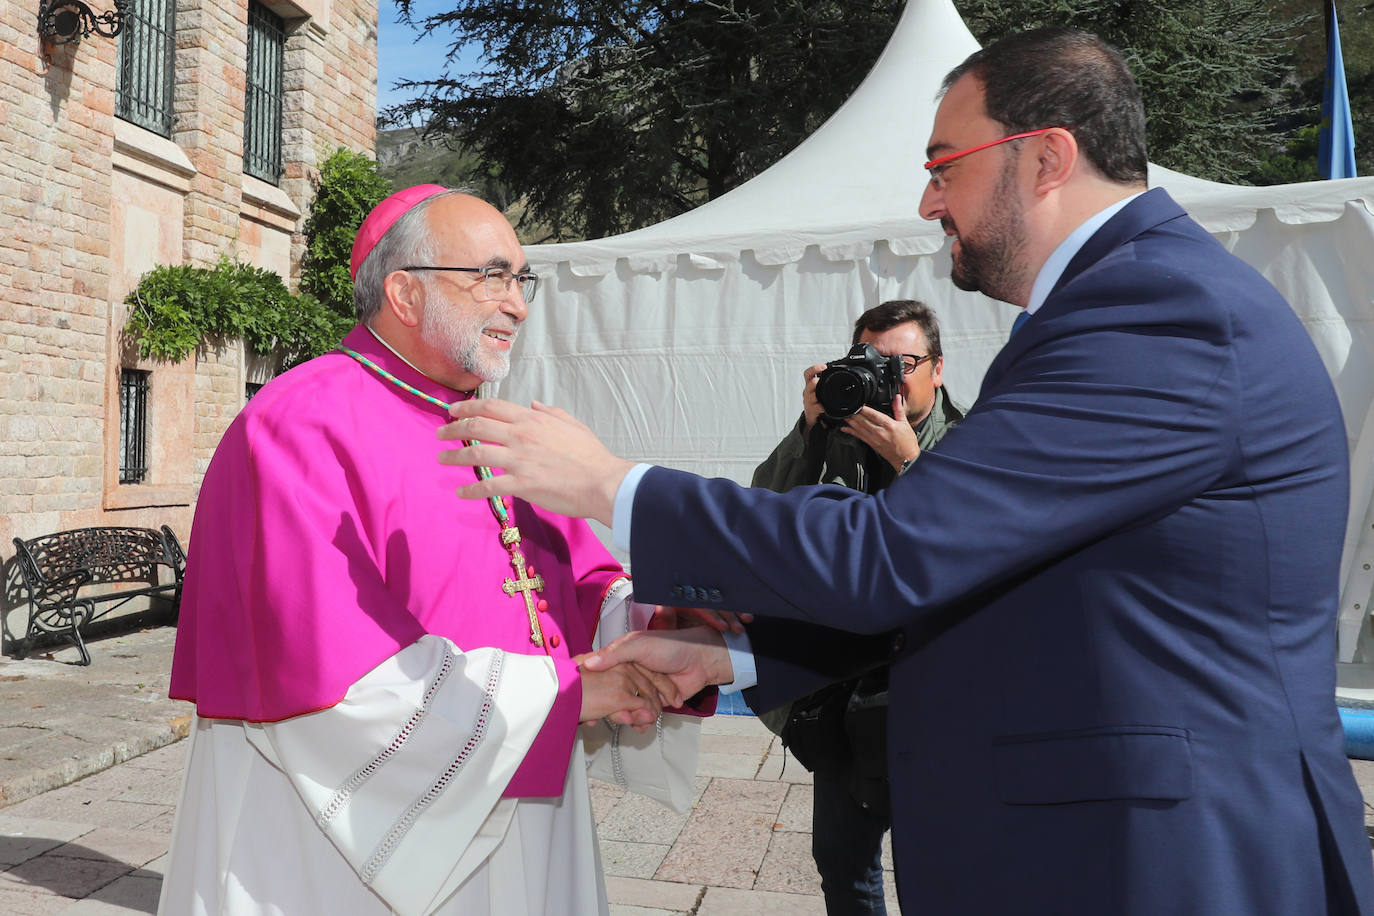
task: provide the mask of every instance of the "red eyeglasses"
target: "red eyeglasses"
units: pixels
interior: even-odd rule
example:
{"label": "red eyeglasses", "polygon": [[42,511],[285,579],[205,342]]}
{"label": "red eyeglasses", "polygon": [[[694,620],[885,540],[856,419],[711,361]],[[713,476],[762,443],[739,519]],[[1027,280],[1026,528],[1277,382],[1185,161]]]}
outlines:
{"label": "red eyeglasses", "polygon": [[1072,130],[1068,127],[1046,127],[1029,131],[1017,133],[994,140],[963,150],[932,159],[924,164],[924,168],[930,172],[930,179],[935,185],[938,191],[942,186],[941,179],[943,167],[953,161],[971,154],[1008,142],[1031,137],[1057,129]]}

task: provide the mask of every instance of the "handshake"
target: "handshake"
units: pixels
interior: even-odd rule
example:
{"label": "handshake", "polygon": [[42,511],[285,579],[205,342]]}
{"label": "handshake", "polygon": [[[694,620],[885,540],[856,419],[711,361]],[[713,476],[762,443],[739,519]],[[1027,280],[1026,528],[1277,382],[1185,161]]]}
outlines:
{"label": "handshake", "polygon": [[687,700],[708,685],[733,682],[735,676],[721,632],[728,629],[738,633],[752,617],[702,609],[680,609],[658,606],[647,629],[627,634],[598,651],[575,657],[581,672],[582,694],[581,721],[585,724],[604,718],[616,725],[628,725],[642,731],[652,727],[663,709],[683,706]]}

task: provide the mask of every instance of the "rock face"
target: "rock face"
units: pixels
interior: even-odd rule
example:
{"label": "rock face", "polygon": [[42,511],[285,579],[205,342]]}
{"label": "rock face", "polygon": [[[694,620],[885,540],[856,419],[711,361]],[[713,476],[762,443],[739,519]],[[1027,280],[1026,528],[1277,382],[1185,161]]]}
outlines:
{"label": "rock face", "polygon": [[437,138],[425,139],[420,128],[398,128],[389,130],[379,130],[377,136],[377,161],[383,172],[393,168],[406,161],[413,160],[417,155],[427,157],[446,151],[443,142]]}

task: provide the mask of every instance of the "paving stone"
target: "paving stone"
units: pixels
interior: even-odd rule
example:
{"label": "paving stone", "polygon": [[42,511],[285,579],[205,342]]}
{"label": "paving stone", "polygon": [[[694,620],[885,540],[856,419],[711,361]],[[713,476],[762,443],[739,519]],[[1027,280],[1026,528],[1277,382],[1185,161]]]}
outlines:
{"label": "paving stone", "polygon": [[604,874],[647,879],[652,878],[670,848],[668,844],[656,844],[603,840],[599,843]]}
{"label": "paving stone", "polygon": [[772,744],[772,735],[709,735],[703,734],[701,740],[701,753],[708,753],[754,755],[761,761],[768,753]]}
{"label": "paving stone", "polygon": [[733,716],[719,715],[703,719],[702,731],[703,735],[755,735],[773,737],[771,732],[767,728],[756,716]]}
{"label": "paving stone", "polygon": [[150,770],[175,775],[179,781],[184,771],[189,742],[179,741],[135,758],[127,762],[127,766],[134,769]]}
{"label": "paving stone", "polygon": [[654,877],[661,880],[752,889],[768,847],[778,812],[786,793],[786,786],[779,783],[716,779],[709,786]]}
{"label": "paving stone", "polygon": [[169,843],[173,829],[175,813],[175,808],[165,810],[148,820],[135,825],[140,832],[157,834],[163,837]]}
{"label": "paving stone", "polygon": [[77,824],[0,814],[0,866],[16,865],[63,844],[94,829],[91,825]]}
{"label": "paving stone", "polygon": [[718,778],[712,780],[698,802],[698,810],[724,808],[767,814],[775,818],[786,796],[789,787],[785,784],[777,783],[771,784],[748,780]]}
{"label": "paving stone", "polygon": [[141,825],[165,812],[167,806],[154,806],[101,798],[76,785],[52,791],[4,809],[5,814],[102,826],[124,827]]}
{"label": "paving stone", "polygon": [[39,837],[26,837],[0,836],[0,866],[7,867],[20,864],[54,848],[64,845],[63,841]]}
{"label": "paving stone", "polygon": [[789,786],[785,799],[778,813],[776,829],[810,833],[811,829],[814,809],[814,786],[806,784],[794,784]]}
{"label": "paving stone", "polygon": [[167,840],[160,835],[114,828],[98,828],[57,849],[53,855],[118,862],[127,865],[131,869],[140,867],[167,853]]}
{"label": "paving stone", "polygon": [[82,806],[94,801],[96,797],[77,784],[73,784],[51,790],[37,797],[9,805],[2,809],[5,815],[47,820],[64,821],[78,823],[82,822],[79,816],[84,810]]}
{"label": "paving stone", "polygon": [[697,916],[825,916],[826,908],[822,897],[805,895],[758,891],[747,891],[726,887],[708,887],[701,905],[697,911]]}
{"label": "paving stone", "polygon": [[20,888],[0,885],[0,912],[8,916],[54,916],[72,905],[73,900],[42,888]]}
{"label": "paving stone", "polygon": [[611,904],[608,908],[608,916],[683,916],[689,911],[680,911],[655,908]]}
{"label": "paving stone", "polygon": [[612,876],[606,878],[606,886],[609,903],[621,905],[665,909],[671,912],[689,912],[696,908],[705,889],[698,885],[683,883]]}
{"label": "paving stone", "polygon": [[130,874],[138,876],[152,876],[161,879],[165,874],[168,857],[168,853],[164,852],[165,853]]}
{"label": "paving stone", "polygon": [[678,813],[656,801],[630,792],[624,797],[599,825],[598,833],[602,840],[671,845],[689,816],[689,813]]}
{"label": "paving stone", "polygon": [[[104,916],[105,913],[155,913],[161,890],[161,878],[132,874],[121,877],[71,908],[62,912],[61,916],[80,916],[84,914]],[[80,909],[86,905],[95,905],[89,909]]]}
{"label": "paving stone", "polygon": [[761,759],[757,756],[749,755],[708,753],[702,752],[699,757],[697,774],[714,778],[718,777],[740,779],[753,779],[760,769]]}
{"label": "paving stone", "polygon": [[174,807],[179,800],[181,779],[180,773],[172,774],[157,770],[151,771],[120,767],[116,767],[103,773],[90,777],[82,782],[98,783],[92,790],[114,800]]}
{"label": "paving stone", "polygon": [[592,805],[595,823],[600,824],[604,819],[627,793],[625,788],[608,784],[596,779],[589,779],[588,784],[590,800]]}
{"label": "paving stone", "polygon": [[774,831],[753,889],[799,894],[820,895],[822,891],[819,875],[812,855],[810,834],[782,831]]}
{"label": "paving stone", "polygon": [[754,778],[767,781],[780,781],[798,784],[813,784],[814,776],[778,743],[764,760]]}
{"label": "paving stone", "polygon": [[130,867],[119,862],[57,856],[50,853],[39,856],[0,874],[0,886],[13,889],[26,888],[43,888],[60,895],[76,899],[84,897],[130,871]]}
{"label": "paving stone", "polygon": [[72,903],[65,909],[58,912],[57,916],[142,916],[155,911],[156,899],[154,903],[154,910],[137,909],[104,902],[90,897]]}
{"label": "paving stone", "polygon": [[884,885],[885,905],[889,916],[901,916],[901,912],[897,892],[894,872],[889,869],[884,871]]}

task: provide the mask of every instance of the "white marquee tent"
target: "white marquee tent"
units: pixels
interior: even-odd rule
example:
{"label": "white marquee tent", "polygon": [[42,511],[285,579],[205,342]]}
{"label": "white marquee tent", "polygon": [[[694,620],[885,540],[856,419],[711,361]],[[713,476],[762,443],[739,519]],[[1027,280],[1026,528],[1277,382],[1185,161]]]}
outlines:
{"label": "white marquee tent", "polygon": [[[962,404],[974,401],[984,369],[1005,340],[1016,309],[954,288],[948,278],[950,260],[942,230],[916,215],[926,176],[920,167],[943,74],[979,47],[948,0],[910,0],[893,36],[868,78],[834,116],[787,157],[748,183],[693,211],[642,230],[589,242],[529,247],[528,258],[546,282],[516,347],[517,369],[498,394],[516,401],[540,400],[570,409],[620,455],[747,483],[754,466],[766,456],[799,414],[802,369],[844,354],[854,318],[887,298],[917,298],[932,304],[941,317],[947,387]],[[1258,268],[1288,298],[1314,340],[1339,392],[1352,450],[1352,506],[1342,570],[1341,674],[1343,695],[1374,700],[1374,638],[1367,620],[1374,576],[1374,188],[1374,179],[1352,179],[1260,188],[1223,185],[1152,167],[1150,184],[1163,186],[1228,248]]]}

